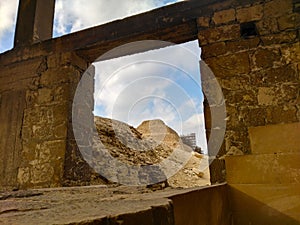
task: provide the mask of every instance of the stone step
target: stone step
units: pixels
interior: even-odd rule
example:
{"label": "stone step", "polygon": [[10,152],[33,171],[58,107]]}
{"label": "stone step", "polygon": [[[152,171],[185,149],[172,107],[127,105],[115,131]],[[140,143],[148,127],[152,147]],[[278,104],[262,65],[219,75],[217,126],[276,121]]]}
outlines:
{"label": "stone step", "polygon": [[229,190],[230,198],[234,221],[234,224],[243,225],[255,224],[256,225],[264,225],[268,224],[273,225],[293,225],[300,224],[300,184],[274,185],[264,185],[252,184],[244,185],[230,185]]}
{"label": "stone step", "polygon": [[232,156],[228,156],[225,158],[226,166],[227,180],[228,184],[281,184],[296,183],[300,183],[300,153],[279,153],[277,154],[268,154],[252,155]]}
{"label": "stone step", "polygon": [[292,152],[300,152],[300,123],[293,123],[289,124],[284,124],[272,125],[256,127],[249,128],[249,133],[252,153],[255,154],[269,153]]}

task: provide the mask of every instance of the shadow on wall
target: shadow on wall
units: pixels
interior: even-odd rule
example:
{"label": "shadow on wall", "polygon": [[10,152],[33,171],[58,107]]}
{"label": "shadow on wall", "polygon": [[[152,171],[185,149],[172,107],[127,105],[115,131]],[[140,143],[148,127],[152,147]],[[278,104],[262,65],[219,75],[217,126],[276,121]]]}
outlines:
{"label": "shadow on wall", "polygon": [[[236,225],[294,225],[300,225],[300,215],[296,212],[299,212],[300,206],[299,200],[298,203],[293,205],[293,202],[295,202],[295,198],[299,198],[299,196],[294,195],[287,193],[283,196],[272,196],[268,198],[268,204],[260,202],[266,200],[264,199],[260,201],[240,191],[233,187],[229,187],[230,205],[232,210],[233,216],[233,224]],[[277,211],[281,210],[285,212]]]}

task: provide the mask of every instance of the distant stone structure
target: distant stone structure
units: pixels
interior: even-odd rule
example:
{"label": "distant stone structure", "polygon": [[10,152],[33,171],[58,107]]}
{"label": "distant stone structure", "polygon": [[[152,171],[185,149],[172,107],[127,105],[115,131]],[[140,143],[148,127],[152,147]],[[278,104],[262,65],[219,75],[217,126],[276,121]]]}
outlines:
{"label": "distant stone structure", "polygon": [[191,133],[186,135],[181,135],[180,137],[183,143],[189,146],[194,150],[195,150],[197,146],[196,143],[196,135],[195,133]]}

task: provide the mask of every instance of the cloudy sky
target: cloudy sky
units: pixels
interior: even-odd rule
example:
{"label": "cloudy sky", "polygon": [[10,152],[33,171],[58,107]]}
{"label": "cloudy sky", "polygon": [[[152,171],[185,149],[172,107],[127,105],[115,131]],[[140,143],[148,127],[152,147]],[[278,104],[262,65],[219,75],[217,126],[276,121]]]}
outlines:
{"label": "cloudy sky", "polygon": [[[200,87],[199,74],[199,59],[200,51],[196,41],[179,46],[174,46],[163,49],[107,61],[95,64],[96,68],[95,114],[125,121],[134,126],[138,125],[145,119],[162,119],[180,134],[186,134],[192,132],[197,132],[197,144],[206,150],[203,126],[202,102],[203,98]],[[126,17],[180,1],[182,0],[89,0],[56,0],[54,27],[54,38],[65,34]],[[16,17],[18,0],[0,0],[0,53],[12,48]]]}

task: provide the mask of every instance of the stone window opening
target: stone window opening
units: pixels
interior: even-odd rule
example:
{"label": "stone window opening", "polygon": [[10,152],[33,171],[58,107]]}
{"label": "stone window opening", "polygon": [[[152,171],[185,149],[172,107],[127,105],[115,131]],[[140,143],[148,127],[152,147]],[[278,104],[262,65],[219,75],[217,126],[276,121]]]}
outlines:
{"label": "stone window opening", "polygon": [[[174,148],[181,136],[196,132],[196,143],[197,149],[193,149],[192,158],[185,162],[182,169],[168,180],[170,185],[185,187],[209,185],[210,181],[205,129],[203,102],[204,97],[201,88],[199,64],[201,51],[198,45],[198,40],[185,43],[115,58],[107,60],[97,60],[93,64],[95,71],[94,109],[93,113],[95,117],[94,121],[102,144],[107,147],[112,155],[129,164],[154,164],[170,154],[170,149]],[[148,151],[149,144],[153,151]],[[156,141],[157,145],[151,146]],[[140,152],[134,152],[137,148]],[[204,154],[197,153],[202,151]]]}

